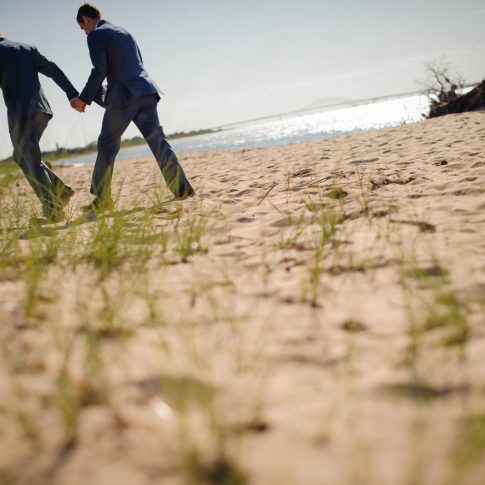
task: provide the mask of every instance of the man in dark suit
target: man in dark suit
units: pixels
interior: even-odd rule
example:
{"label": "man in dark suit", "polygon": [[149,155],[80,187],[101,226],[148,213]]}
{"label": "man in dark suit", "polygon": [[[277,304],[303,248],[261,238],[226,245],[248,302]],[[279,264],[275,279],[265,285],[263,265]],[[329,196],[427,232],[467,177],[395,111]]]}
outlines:
{"label": "man in dark suit", "polygon": [[9,131],[14,150],[13,155],[14,160],[20,167],[41,202],[44,215],[53,222],[63,219],[63,208],[68,202],[74,191],[64,183],[42,162],[39,141],[53,114],[39,81],[39,72],[44,75],[53,79],[56,83],[66,94],[69,100],[78,97],[78,92],[58,66],[41,55],[36,47],[11,41],[5,38],[0,33],[0,84],[7,109]]}
{"label": "man in dark suit", "polygon": [[144,68],[141,53],[134,38],[124,29],[101,19],[101,14],[95,6],[85,3],[78,9],[77,20],[80,27],[86,34],[93,68],[85,87],[79,96],[70,104],[81,113],[96,97],[105,78],[107,78],[107,88],[105,100],[106,108],[97,146],[98,152],[91,183],[91,192],[95,197],[92,205],[93,209],[111,208],[113,204],[111,197],[111,181],[114,162],[120,147],[121,137],[132,120],[144,137],[154,155],[169,189],[178,198],[186,198],[194,195],[194,191],[186,177],[182,168],[160,125],[157,110],[157,104],[160,99],[157,87]]}

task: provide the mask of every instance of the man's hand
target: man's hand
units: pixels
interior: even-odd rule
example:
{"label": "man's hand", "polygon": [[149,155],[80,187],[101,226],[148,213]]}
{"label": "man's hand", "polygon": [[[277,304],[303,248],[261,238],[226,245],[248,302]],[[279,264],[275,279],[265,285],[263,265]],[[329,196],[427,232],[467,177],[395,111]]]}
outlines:
{"label": "man's hand", "polygon": [[79,97],[75,97],[70,100],[70,103],[71,107],[81,113],[85,111],[86,103],[83,102]]}

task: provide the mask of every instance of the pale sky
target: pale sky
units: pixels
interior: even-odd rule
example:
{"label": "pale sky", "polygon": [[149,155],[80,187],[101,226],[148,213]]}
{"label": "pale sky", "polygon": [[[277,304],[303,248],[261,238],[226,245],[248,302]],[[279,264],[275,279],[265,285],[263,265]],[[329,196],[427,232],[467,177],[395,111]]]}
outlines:
{"label": "pale sky", "polygon": [[[166,1],[162,0],[94,0],[105,19],[130,31],[138,42],[147,71],[164,92],[158,111],[166,133],[213,127],[228,123],[309,107],[321,100],[332,98],[358,99],[417,90],[416,80],[422,77],[425,61],[445,56],[470,83],[485,78],[485,5],[482,0],[373,0],[205,0]],[[8,39],[36,45],[41,53],[59,65],[79,91],[83,89],[91,68],[85,34],[79,29],[75,19],[80,0],[0,0],[0,30]],[[71,109],[63,92],[48,78],[39,76],[54,113],[40,146],[45,150],[61,146],[81,146],[96,139],[100,129],[103,110],[93,104],[82,115]],[[1,100],[0,105],[0,159],[9,156],[12,151],[6,120],[6,108]],[[131,137],[139,133],[132,124],[124,136]]]}

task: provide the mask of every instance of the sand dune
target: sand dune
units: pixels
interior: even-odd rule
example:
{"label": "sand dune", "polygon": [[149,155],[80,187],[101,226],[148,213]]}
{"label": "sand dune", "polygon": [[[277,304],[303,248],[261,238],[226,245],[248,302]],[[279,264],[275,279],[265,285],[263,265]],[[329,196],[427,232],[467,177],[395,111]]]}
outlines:
{"label": "sand dune", "polygon": [[[2,222],[2,263],[0,275],[0,483],[99,484],[200,483],[311,484],[483,484],[485,479],[485,112],[449,116],[383,130],[310,143],[270,148],[184,154],[180,159],[198,194],[184,203],[171,201],[153,160],[141,159],[116,164],[113,188],[120,193],[116,211],[96,220],[86,220],[80,207],[89,202],[90,167],[63,168],[60,175],[77,190],[68,223],[33,228],[27,224],[29,189],[22,179],[0,196],[6,218]],[[31,254],[43,254],[42,262],[32,262]]]}

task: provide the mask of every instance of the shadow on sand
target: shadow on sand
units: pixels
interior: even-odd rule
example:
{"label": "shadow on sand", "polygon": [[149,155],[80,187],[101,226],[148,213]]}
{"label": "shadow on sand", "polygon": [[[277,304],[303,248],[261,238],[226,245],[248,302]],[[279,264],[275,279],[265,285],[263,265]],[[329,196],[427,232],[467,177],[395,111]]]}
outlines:
{"label": "shadow on sand", "polygon": [[163,219],[170,220],[179,217],[179,211],[167,209],[173,202],[178,202],[178,199],[172,198],[151,207],[145,207],[141,206],[130,209],[121,210],[98,213],[91,211],[61,225],[58,223],[52,223],[44,218],[30,218],[28,227],[18,228],[19,227],[6,229],[9,232],[18,231],[22,231],[17,239],[24,240],[29,240],[41,237],[48,237],[72,227],[94,222],[104,219],[125,217],[129,215],[148,211],[154,214],[163,215]]}

